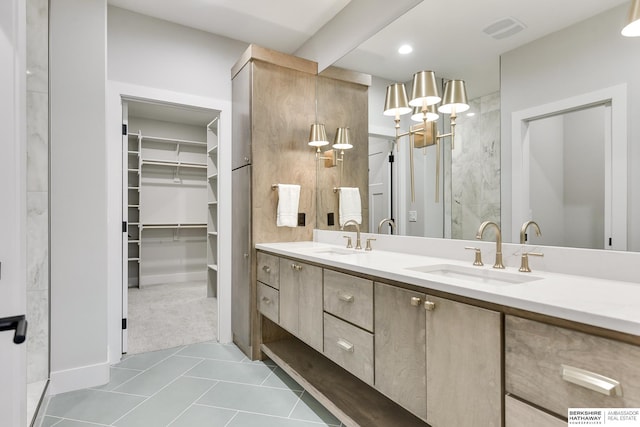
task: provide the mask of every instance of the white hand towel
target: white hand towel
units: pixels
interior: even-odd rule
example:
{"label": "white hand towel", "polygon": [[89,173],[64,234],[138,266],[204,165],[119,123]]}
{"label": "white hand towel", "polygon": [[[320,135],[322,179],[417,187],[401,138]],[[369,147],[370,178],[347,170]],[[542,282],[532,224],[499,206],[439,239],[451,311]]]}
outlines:
{"label": "white hand towel", "polygon": [[296,227],[297,225],[298,210],[300,191],[300,185],[282,184],[278,184],[278,190],[279,198],[277,210],[277,227]]}
{"label": "white hand towel", "polygon": [[348,220],[353,220],[359,224],[362,224],[361,201],[359,190],[357,187],[341,187],[339,190],[339,222],[342,227]]}

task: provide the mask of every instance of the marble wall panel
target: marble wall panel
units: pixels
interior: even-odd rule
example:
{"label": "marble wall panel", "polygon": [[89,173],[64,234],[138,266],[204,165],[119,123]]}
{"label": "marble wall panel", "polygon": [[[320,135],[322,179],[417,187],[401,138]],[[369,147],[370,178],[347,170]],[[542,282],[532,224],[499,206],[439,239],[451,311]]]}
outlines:
{"label": "marble wall panel", "polygon": [[470,111],[477,113],[470,118],[464,114],[459,117],[456,132],[456,149],[452,152],[451,167],[451,237],[459,239],[473,239],[480,223],[485,220],[500,221],[500,102],[499,91],[470,101]]}
{"label": "marble wall panel", "polygon": [[26,315],[29,323],[29,330],[27,342],[27,383],[41,382],[49,377],[49,154],[48,133],[49,123],[48,90],[48,0],[28,0],[26,5],[27,19],[27,170],[27,311]]}

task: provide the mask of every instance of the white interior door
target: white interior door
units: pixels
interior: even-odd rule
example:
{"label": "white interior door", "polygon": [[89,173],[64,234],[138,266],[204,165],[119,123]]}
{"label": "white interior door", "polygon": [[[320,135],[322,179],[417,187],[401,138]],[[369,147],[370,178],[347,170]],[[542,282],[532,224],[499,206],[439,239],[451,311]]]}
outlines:
{"label": "white interior door", "polygon": [[[378,225],[382,219],[391,218],[390,181],[390,164],[388,160],[389,154],[391,150],[391,142],[386,139],[371,136],[369,140],[369,216],[370,232],[377,232]],[[383,229],[382,234],[389,234],[389,229]]]}
{"label": "white interior door", "polygon": [[25,0],[2,0],[0,4],[0,61],[3,65],[0,69],[0,128],[2,132],[0,139],[0,319],[5,319],[0,335],[0,412],[2,425],[26,426],[26,344],[16,344],[16,337],[13,327],[19,324],[6,318],[24,315],[26,311],[26,261],[25,246],[26,196],[26,116],[25,112],[26,90],[25,84],[26,66],[24,60],[26,51],[25,44]]}
{"label": "white interior door", "polygon": [[[128,167],[129,155],[128,136],[123,130],[122,140],[122,163],[123,167],[122,180],[122,195],[123,199],[122,206],[122,219],[123,223],[122,244],[122,320],[122,353],[127,353],[128,349],[128,331],[126,325],[128,317],[128,285],[129,281],[128,240],[128,230],[130,226],[128,223]],[[123,99],[122,104],[122,119],[123,129],[128,129],[128,104]]]}

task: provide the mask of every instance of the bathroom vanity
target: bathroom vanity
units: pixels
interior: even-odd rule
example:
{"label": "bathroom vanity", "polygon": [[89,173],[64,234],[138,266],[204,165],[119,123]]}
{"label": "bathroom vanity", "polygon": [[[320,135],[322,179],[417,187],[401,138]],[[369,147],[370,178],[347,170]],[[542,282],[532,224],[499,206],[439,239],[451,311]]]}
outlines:
{"label": "bathroom vanity", "polygon": [[320,242],[295,242],[287,243],[257,244],[257,304],[261,320],[261,350],[348,426],[550,426],[566,425],[567,408],[600,407],[640,407],[640,312],[629,305],[640,300],[640,285],[548,272],[519,273],[512,266],[501,272],[488,266],[477,267],[464,261],[374,249],[368,252]]}

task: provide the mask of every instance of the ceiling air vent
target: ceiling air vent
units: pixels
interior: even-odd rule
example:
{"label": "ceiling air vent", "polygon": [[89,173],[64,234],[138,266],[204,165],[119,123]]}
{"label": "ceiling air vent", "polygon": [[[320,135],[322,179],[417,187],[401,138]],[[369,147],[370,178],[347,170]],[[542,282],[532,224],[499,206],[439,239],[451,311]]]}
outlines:
{"label": "ceiling air vent", "polygon": [[499,19],[499,20],[489,25],[483,29],[484,33],[498,40],[506,38],[511,36],[523,30],[526,26],[522,23],[516,19],[509,17]]}

